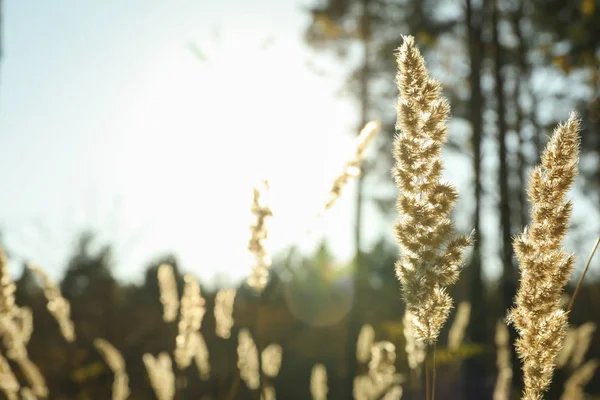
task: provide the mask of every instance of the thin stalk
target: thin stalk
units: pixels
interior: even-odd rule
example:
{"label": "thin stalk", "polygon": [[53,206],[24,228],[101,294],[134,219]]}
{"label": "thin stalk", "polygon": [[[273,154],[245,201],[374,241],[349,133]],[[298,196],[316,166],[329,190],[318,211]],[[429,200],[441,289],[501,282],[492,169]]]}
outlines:
{"label": "thin stalk", "polygon": [[432,381],[431,396],[432,400],[436,399],[435,398],[435,394],[436,374],[436,347],[437,341],[433,346],[433,354],[432,359],[433,357],[432,366]]}
{"label": "thin stalk", "polygon": [[430,372],[430,365],[429,367],[430,361],[430,353],[430,348],[431,347],[427,346],[427,353],[425,359],[425,388],[426,400],[432,400],[431,397]]}
{"label": "thin stalk", "polygon": [[264,380],[262,360],[262,352],[265,346],[262,340],[259,336],[259,330],[258,328],[261,321],[262,320],[263,310],[266,303],[266,297],[265,293],[267,289],[266,287],[260,294],[258,301],[258,306],[257,315],[255,323],[253,335],[255,343],[257,350],[258,359],[259,379],[259,385],[258,390],[253,394],[260,400],[262,394],[264,390]]}
{"label": "thin stalk", "polygon": [[181,371],[178,367],[176,370],[175,377],[175,399],[180,400],[184,400],[185,398],[185,392],[187,384],[186,372],[185,369]]}
{"label": "thin stalk", "polygon": [[240,373],[236,374],[236,378],[233,384],[230,388],[229,393],[227,397],[228,400],[235,400],[235,398],[237,395],[240,382],[241,378],[240,377]]}
{"label": "thin stalk", "polygon": [[600,236],[596,241],[592,251],[587,262],[586,266],[578,283],[574,293],[569,304],[567,312],[571,311],[574,304],[574,302],[578,294],[584,280],[586,274],[589,268],[594,255],[600,243]]}

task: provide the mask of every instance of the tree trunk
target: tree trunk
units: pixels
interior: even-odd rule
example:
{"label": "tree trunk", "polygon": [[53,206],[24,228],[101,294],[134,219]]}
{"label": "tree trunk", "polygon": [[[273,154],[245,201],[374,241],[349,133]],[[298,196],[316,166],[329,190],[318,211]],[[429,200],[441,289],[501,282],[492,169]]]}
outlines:
{"label": "tree trunk", "polygon": [[[512,244],[509,181],[509,172],[507,160],[506,135],[507,131],[506,116],[506,100],[504,90],[504,78],[503,74],[504,54],[499,38],[499,13],[497,0],[492,1],[492,44],[494,60],[495,95],[496,99],[497,122],[496,122],[498,137],[499,180],[500,202],[501,256],[503,271],[501,280],[502,310],[504,314],[512,307],[514,297],[516,293],[516,273],[512,258]],[[512,349],[513,369],[513,386],[520,386],[520,365],[513,345]],[[514,343],[517,337],[516,331],[511,326],[510,331],[510,343]]]}
{"label": "tree trunk", "polygon": [[500,197],[499,205],[500,213],[501,243],[501,258],[503,265],[502,292],[503,290],[503,305],[506,310],[512,306],[513,298],[516,292],[515,287],[515,272],[512,261],[512,256],[511,223],[509,181],[508,183],[509,174],[507,160],[506,135],[507,131],[506,120],[506,100],[504,90],[504,78],[502,69],[504,64],[503,55],[503,50],[499,41],[499,34],[498,30],[499,18],[498,13],[497,0],[494,0],[492,10],[492,44],[494,60],[495,95],[496,99],[498,152],[499,168],[498,173]]}
{"label": "tree trunk", "polygon": [[[354,303],[347,316],[348,327],[347,344],[347,383],[343,394],[345,398],[352,398],[354,377],[357,373],[356,346],[362,317],[358,312],[362,283],[365,279],[365,266],[362,259],[362,243],[361,239],[362,229],[362,220],[364,200],[364,167],[360,166],[361,172],[357,180],[357,190],[355,224],[355,256],[353,280],[354,296]],[[369,4],[370,0],[362,0],[362,12],[360,24],[361,28],[361,38],[363,49],[363,63],[360,78],[360,125],[357,130],[358,134],[368,121],[369,99],[369,89],[370,67],[369,63],[371,31],[370,27]]]}
{"label": "tree trunk", "polygon": [[[369,99],[369,89],[370,67],[369,63],[370,45],[370,21],[368,11],[369,0],[362,0],[363,14],[361,17],[361,38],[363,49],[363,63],[360,75],[360,120],[357,132],[357,136],[368,121]],[[357,190],[354,240],[357,265],[360,259],[362,243],[361,239],[362,229],[362,220],[364,197],[364,177],[365,171],[363,166],[359,166],[361,173],[357,180]]]}
{"label": "tree trunk", "polygon": [[[519,226],[523,227],[529,223],[529,217],[526,191],[527,183],[527,175],[526,173],[527,163],[524,152],[525,142],[523,127],[525,120],[524,110],[521,106],[521,99],[524,93],[523,87],[530,83],[530,71],[527,59],[527,50],[521,26],[521,21],[523,14],[523,0],[520,0],[517,8],[513,13],[513,26],[517,42],[517,73],[515,85],[514,102],[516,118],[515,125],[515,131],[518,139],[519,147],[517,155],[517,159],[518,191],[517,203],[520,214]],[[532,103],[531,117],[534,133],[533,137],[537,136],[537,130],[533,121],[535,117],[535,103]]]}
{"label": "tree trunk", "polygon": [[[472,0],[466,0],[466,17],[468,48],[470,63],[470,69],[469,80],[471,88],[469,103],[469,117],[472,129],[471,144],[473,151],[473,170],[474,174],[473,183],[475,205],[474,216],[474,237],[473,254],[469,265],[466,271],[469,283],[469,300],[472,306],[472,323],[468,325],[468,336],[473,343],[485,344],[487,337],[486,327],[487,323],[486,310],[481,263],[481,201],[482,197],[481,176],[481,146],[483,126],[483,99],[481,85],[481,73],[484,44],[481,37],[484,14],[483,9],[473,10]],[[465,393],[467,399],[480,399],[486,397],[484,384],[486,363],[481,357],[466,359],[464,379]]]}

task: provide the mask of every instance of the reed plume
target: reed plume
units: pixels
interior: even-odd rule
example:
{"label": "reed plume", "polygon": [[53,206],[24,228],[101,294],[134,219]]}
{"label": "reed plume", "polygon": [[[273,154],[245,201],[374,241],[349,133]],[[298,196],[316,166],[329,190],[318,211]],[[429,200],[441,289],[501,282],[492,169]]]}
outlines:
{"label": "reed plume", "polygon": [[38,368],[29,358],[26,346],[29,340],[33,328],[31,315],[26,308],[21,308],[16,305],[14,296],[16,287],[8,272],[8,265],[6,255],[0,245],[0,333],[6,352],[7,357],[15,361],[25,378],[32,388],[37,397],[44,398],[48,397],[48,389],[44,378]]}
{"label": "reed plume", "polygon": [[158,400],[173,400],[175,393],[175,379],[172,367],[172,362],[170,357],[167,352],[162,352],[155,358],[152,354],[146,353],[143,356],[143,361],[146,367],[150,380],[151,385]]}
{"label": "reed plume", "polygon": [[194,361],[199,373],[201,380],[206,381],[210,378],[210,372],[211,370],[209,356],[209,351],[203,336],[198,330],[192,335],[193,341],[193,348],[195,348],[194,355]]}
{"label": "reed plume", "polygon": [[403,390],[401,386],[400,385],[396,385],[387,391],[387,392],[382,398],[382,400],[400,400],[403,394]]}
{"label": "reed plume", "polygon": [[247,281],[248,285],[260,292],[262,292],[266,286],[268,279],[268,269],[271,264],[271,257],[265,247],[268,236],[267,221],[273,214],[266,200],[266,196],[269,189],[268,181],[262,180],[254,189],[253,201],[251,211],[254,217],[254,221],[250,226],[251,235],[248,244],[248,249],[254,259],[252,271],[250,276]]}
{"label": "reed plume", "polygon": [[395,347],[391,342],[384,341],[374,343],[371,350],[371,357],[368,374],[355,377],[354,382],[353,392],[355,400],[374,400],[379,399],[383,396],[389,399],[399,399],[402,395],[402,390],[399,384],[401,382],[402,376],[396,373],[395,363],[396,357]]}
{"label": "reed plume", "polygon": [[409,312],[405,312],[403,319],[403,331],[405,338],[406,345],[405,346],[409,367],[412,371],[417,371],[425,360],[426,354],[426,347],[424,342],[420,340],[416,340],[414,332],[414,328],[412,323],[413,319],[411,317]]}
{"label": "reed plume", "polygon": [[280,345],[276,344],[270,344],[262,351],[261,356],[261,363],[263,372],[267,377],[274,378],[278,375],[281,366],[282,360],[282,349]]}
{"label": "reed plume", "polygon": [[361,363],[366,363],[369,361],[371,354],[371,349],[374,342],[375,334],[374,328],[368,324],[364,324],[361,329],[358,337],[357,344],[356,353],[357,361]]}
{"label": "reed plume", "polygon": [[107,341],[100,338],[94,339],[94,345],[101,354],[106,363],[114,374],[114,377],[112,389],[112,400],[125,400],[130,396],[129,383],[129,378],[127,374],[124,359],[120,352],[111,344]]}
{"label": "reed plume", "polygon": [[327,372],[325,366],[322,364],[315,364],[312,369],[311,376],[310,385],[310,389],[313,400],[326,400],[328,391],[327,376]]}
{"label": "reed plume", "polygon": [[8,269],[8,263],[6,255],[1,245],[0,247],[0,315],[4,315],[11,314],[13,311],[15,303],[15,299],[14,295],[16,287],[9,274]]}
{"label": "reed plume", "polygon": [[266,384],[263,388],[263,390],[261,394],[261,400],[276,400],[276,392],[274,387],[270,384]]}
{"label": "reed plume", "polygon": [[160,300],[163,306],[163,320],[166,322],[172,322],[176,320],[179,306],[177,284],[172,266],[167,264],[161,264],[158,269],[157,273],[160,293]]}
{"label": "reed plume", "polygon": [[20,391],[21,399],[24,400],[37,400],[37,398],[33,392],[29,387],[23,387]]}
{"label": "reed plume", "polygon": [[448,339],[448,346],[449,350],[454,352],[458,350],[463,341],[467,326],[469,322],[471,309],[471,304],[468,302],[462,302],[458,305],[454,320],[450,328]]}
{"label": "reed plume", "polygon": [[369,374],[373,376],[375,380],[380,380],[384,376],[392,376],[395,372],[396,351],[394,346],[391,342],[385,341],[377,342],[373,345],[371,359],[369,363]]}
{"label": "reed plume", "polygon": [[42,398],[46,398],[49,393],[45,380],[41,372],[37,366],[27,357],[22,357],[15,360],[26,379],[33,391],[36,396]]}
{"label": "reed plume", "polygon": [[33,315],[31,309],[28,307],[19,307],[15,306],[14,314],[13,319],[15,323],[22,341],[26,344],[30,342],[29,341],[33,332]]}
{"label": "reed plume", "polygon": [[19,326],[15,321],[12,315],[0,315],[0,333],[2,336],[2,341],[6,349],[6,354],[8,358],[15,360],[28,357],[28,353],[26,347],[26,340]]}
{"label": "reed plume", "polygon": [[[277,377],[281,366],[282,358],[282,349],[280,345],[276,344],[270,344],[261,352],[261,366],[264,377],[273,379]],[[276,391],[269,379],[264,379],[262,387],[261,398],[264,400],[274,400],[276,397]]]}
{"label": "reed plume", "polygon": [[365,157],[367,147],[375,137],[380,130],[380,123],[376,121],[370,121],[364,126],[359,134],[353,156],[347,161],[341,173],[335,178],[329,191],[327,200],[321,213],[331,208],[341,196],[343,188],[346,186],[350,179],[360,176],[361,172],[361,164]]}
{"label": "reed plume", "polygon": [[503,321],[498,321],[496,325],[496,330],[495,339],[497,351],[497,366],[498,372],[493,397],[494,400],[510,400],[512,376],[513,374],[511,361],[510,338],[508,328]]}
{"label": "reed plume", "polygon": [[25,339],[18,325],[14,320],[11,315],[0,315],[0,334],[2,338],[4,346],[7,350],[6,354],[10,359],[14,360],[23,374],[26,380],[30,385],[37,397],[44,398],[48,396],[48,389],[44,378],[37,366],[30,360],[26,347]]}
{"label": "reed plume", "polygon": [[18,398],[17,394],[20,388],[20,385],[9,364],[5,357],[0,354],[0,389],[8,400],[15,400]]}
{"label": "reed plume", "polygon": [[63,297],[59,288],[42,269],[37,266],[28,265],[28,268],[42,279],[43,283],[43,288],[45,296],[48,302],[47,307],[49,311],[58,323],[61,332],[64,338],[69,342],[75,342],[76,337],[73,323],[70,316],[71,312],[70,303]]}
{"label": "reed plume", "polygon": [[522,234],[514,238],[514,249],[519,262],[520,276],[520,286],[517,293],[514,307],[510,310],[508,318],[518,331],[519,337],[516,342],[517,353],[522,362],[525,387],[522,398],[529,400],[542,399],[543,392],[549,387],[557,356],[561,348],[567,326],[567,314],[561,307],[561,294],[568,281],[574,265],[574,256],[566,253],[562,248],[562,241],[567,231],[572,205],[570,201],[565,201],[565,197],[576,177],[578,168],[578,153],[580,122],[573,112],[565,124],[560,124],[555,130],[541,157],[541,165],[536,167],[530,175],[528,194],[529,201],[532,205],[532,221]]}
{"label": "reed plume", "polygon": [[185,284],[183,294],[180,303],[180,318],[178,324],[178,334],[176,338],[175,359],[178,369],[184,369],[188,367],[198,350],[199,342],[194,335],[200,330],[205,311],[205,301],[201,296],[199,284],[193,276],[186,274],[184,277]]}
{"label": "reed plume", "polygon": [[578,328],[567,328],[561,349],[558,354],[556,359],[555,364],[557,368],[561,368],[565,367],[570,358],[574,348],[577,344],[578,332]]}
{"label": "reed plume", "polygon": [[587,322],[578,327],[577,332],[577,337],[575,345],[572,350],[571,357],[570,367],[575,368],[579,367],[583,363],[586,354],[591,344],[592,339],[594,334],[596,330],[596,324],[592,322]]}
{"label": "reed plume", "polygon": [[463,252],[471,243],[469,236],[455,236],[453,223],[448,217],[458,197],[457,190],[453,185],[442,180],[443,167],[440,148],[447,139],[447,119],[450,109],[448,102],[440,95],[441,87],[436,80],[429,78],[425,63],[411,36],[406,36],[397,56],[398,69],[397,80],[399,94],[394,152],[395,164],[393,175],[400,191],[396,204],[399,216],[395,224],[395,235],[403,255],[396,265],[396,273],[402,285],[402,291],[407,310],[412,318],[416,339],[432,343],[436,341],[452,306],[452,300],[445,289],[457,281],[463,261]]}
{"label": "reed plume", "polygon": [[216,335],[227,340],[231,335],[231,329],[234,324],[233,314],[236,290],[231,288],[229,289],[222,289],[217,292],[215,299],[214,313],[216,326],[215,327]]}
{"label": "reed plume", "polygon": [[238,360],[237,364],[241,377],[249,388],[254,390],[259,388],[260,382],[258,351],[250,333],[246,328],[242,328],[238,334],[238,346],[237,350],[238,356]]}
{"label": "reed plume", "polygon": [[6,354],[10,359],[14,360],[23,374],[26,380],[32,387],[36,395],[41,398],[48,397],[48,389],[44,378],[36,365],[30,360],[27,352],[25,339],[18,325],[14,320],[11,315],[0,315],[0,334],[2,338],[4,346],[7,350]]}
{"label": "reed plume", "polygon": [[590,382],[594,375],[596,370],[600,364],[597,360],[590,360],[576,369],[566,382],[565,385],[564,391],[560,399],[563,400],[584,400],[589,397],[585,396],[584,387]]}

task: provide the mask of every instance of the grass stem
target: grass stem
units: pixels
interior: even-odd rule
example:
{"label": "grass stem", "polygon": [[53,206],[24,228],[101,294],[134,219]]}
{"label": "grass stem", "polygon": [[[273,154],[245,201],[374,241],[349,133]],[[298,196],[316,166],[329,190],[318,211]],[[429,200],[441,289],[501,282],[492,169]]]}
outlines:
{"label": "grass stem", "polygon": [[430,346],[427,346],[427,353],[425,359],[425,394],[426,400],[432,400],[431,397],[430,373]]}
{"label": "grass stem", "polygon": [[435,395],[436,375],[436,346],[437,342],[435,342],[433,346],[432,374],[431,395],[431,399],[433,400],[435,399]]}
{"label": "grass stem", "polygon": [[600,237],[598,237],[596,241],[592,251],[587,262],[586,266],[578,283],[574,293],[569,304],[567,312],[568,311],[569,313],[572,309],[575,300],[583,283],[586,274],[588,270],[594,255],[600,243]]}

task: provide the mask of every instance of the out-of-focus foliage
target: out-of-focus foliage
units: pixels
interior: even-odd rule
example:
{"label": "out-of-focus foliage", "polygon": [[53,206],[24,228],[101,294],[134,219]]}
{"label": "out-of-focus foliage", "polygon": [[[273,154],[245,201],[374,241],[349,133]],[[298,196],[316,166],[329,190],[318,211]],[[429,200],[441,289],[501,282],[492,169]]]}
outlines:
{"label": "out-of-focus foliage", "polygon": [[[330,399],[340,398],[340,390],[350,378],[346,361],[347,332],[346,317],[351,306],[355,308],[354,318],[375,328],[375,341],[386,340],[397,348],[396,370],[406,377],[411,377],[406,354],[402,323],[403,309],[393,271],[396,250],[382,242],[365,256],[369,269],[359,280],[357,287],[360,292],[361,304],[353,302],[355,296],[347,274],[350,266],[337,264],[323,244],[314,255],[293,266],[275,258],[264,302],[256,302],[256,293],[244,284],[239,287],[234,309],[234,325],[229,340],[216,336],[213,310],[216,288],[202,288],[207,310],[201,329],[210,353],[211,375],[207,382],[202,381],[195,365],[177,375],[180,382],[185,382],[185,398],[252,399],[252,394],[244,385],[235,382],[240,378],[237,363],[237,339],[240,328],[248,328],[260,349],[274,342],[282,347],[283,360],[278,376],[272,380],[278,399],[310,399],[310,379],[312,368],[316,363],[323,363],[327,368]],[[93,252],[89,246],[93,243],[92,236],[87,236],[75,250],[61,283],[61,288],[72,305],[73,317],[78,339],[70,345],[61,335],[57,323],[47,311],[42,289],[27,268],[17,281],[16,301],[19,305],[32,307],[34,331],[29,344],[30,355],[46,378],[52,399],[110,399],[113,375],[92,343],[95,337],[105,338],[122,353],[130,380],[131,399],[150,399],[154,396],[141,358],[144,353],[158,354],[163,351],[173,354],[177,330],[176,323],[163,322],[156,277],[157,267],[165,261],[174,265],[180,293],[183,288],[183,279],[176,258],[168,255],[148,264],[146,279],[139,284],[123,284],[111,278],[115,266],[108,257],[109,246]],[[438,382],[436,390],[442,398],[455,399],[463,398],[463,389],[460,383],[461,365],[466,359],[496,352],[493,344],[472,344],[468,336],[457,350],[451,351],[446,347],[448,332],[447,326],[442,332],[437,351]],[[600,317],[589,304],[600,304],[598,283],[589,283],[583,290],[573,312],[574,324],[590,321],[600,325]],[[420,378],[414,376],[403,383],[404,399],[419,399]],[[600,358],[600,342],[597,337],[593,339],[585,359]],[[569,373],[560,370],[554,382],[558,395]],[[81,280],[72,279],[72,271],[78,271],[78,275],[86,277],[86,291],[79,290]],[[593,382],[585,389],[590,393],[600,393],[599,383]],[[367,365],[358,365],[357,373],[365,373]],[[489,387],[492,391],[495,376],[490,374]]]}

